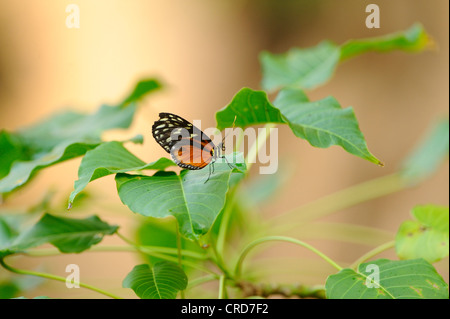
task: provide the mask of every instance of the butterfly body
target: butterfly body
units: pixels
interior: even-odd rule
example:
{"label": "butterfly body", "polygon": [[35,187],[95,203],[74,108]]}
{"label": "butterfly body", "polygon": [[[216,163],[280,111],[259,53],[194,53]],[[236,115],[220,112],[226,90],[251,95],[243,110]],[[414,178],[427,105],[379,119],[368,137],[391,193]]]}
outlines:
{"label": "butterfly body", "polygon": [[159,119],[152,125],[152,134],[156,141],[169,153],[176,164],[181,167],[192,170],[197,170],[202,169],[211,163],[214,163],[223,148],[222,146],[216,146],[209,137],[191,123],[177,115],[169,113],[159,113]]}

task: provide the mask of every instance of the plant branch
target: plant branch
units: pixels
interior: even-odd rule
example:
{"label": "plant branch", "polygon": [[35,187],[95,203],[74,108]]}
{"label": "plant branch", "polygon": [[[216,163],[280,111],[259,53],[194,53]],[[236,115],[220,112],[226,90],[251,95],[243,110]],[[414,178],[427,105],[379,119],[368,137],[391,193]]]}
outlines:
{"label": "plant branch", "polygon": [[343,269],[330,258],[312,246],[302,241],[290,237],[280,236],[268,236],[266,237],[260,238],[252,242],[245,247],[240,255],[235,268],[235,274],[236,278],[240,278],[241,274],[241,270],[243,261],[251,249],[260,244],[272,241],[281,241],[293,243],[308,249],[313,252],[319,256],[339,271]]}
{"label": "plant branch", "polygon": [[356,269],[359,265],[360,264],[377,255],[382,252],[392,248],[395,247],[395,241],[390,241],[388,242],[383,244],[377,247],[376,247],[365,254],[355,261],[349,268],[354,269]]}
{"label": "plant branch", "polygon": [[[181,269],[182,269],[183,265],[182,263],[181,244],[181,239],[179,230],[179,226],[178,221],[175,222],[176,228],[175,230],[176,234],[177,249],[178,255],[177,253],[178,259],[178,263]],[[185,292],[186,291],[182,290],[180,292],[180,297],[181,299],[185,299]]]}
{"label": "plant branch", "polygon": [[297,227],[298,223],[305,223],[315,219],[329,215],[335,212],[355,205],[369,200],[390,194],[401,190],[407,188],[407,184],[399,173],[395,173],[390,175],[385,176],[355,185],[327,196],[321,198],[317,200],[272,218],[268,221],[271,225],[275,223],[279,225],[271,229],[276,232],[282,232]]}
{"label": "plant branch", "polygon": [[[50,274],[33,271],[20,269],[15,268],[5,263],[4,259],[0,257],[0,263],[3,267],[9,271],[17,274],[26,275],[36,276],[39,277],[57,281],[66,282],[66,278]],[[91,285],[80,282],[75,282],[75,284],[77,284],[81,287],[91,290],[112,298],[117,299],[122,299],[122,298],[118,296],[99,288],[95,287]]]}
{"label": "plant branch", "polygon": [[225,275],[221,275],[220,277],[219,284],[219,292],[218,299],[226,299],[228,298],[226,288],[226,277]]}
{"label": "plant branch", "polygon": [[[176,263],[178,263],[178,258],[176,257],[169,256],[162,254],[156,253],[150,250],[150,251],[144,248],[146,246],[140,246],[134,243],[130,240],[128,239],[124,236],[117,232],[116,233],[120,238],[133,247],[138,251],[144,254],[146,254],[159,258],[170,261]],[[213,275],[217,277],[218,279],[219,275],[214,272],[204,267],[203,267],[197,263],[188,261],[189,260],[185,260],[183,263],[184,265]]]}
{"label": "plant branch", "polygon": [[240,288],[242,292],[244,298],[255,296],[259,296],[265,298],[269,297],[273,295],[281,295],[287,298],[293,297],[326,299],[324,286],[320,285],[316,286],[308,286],[300,284],[290,284],[286,285],[282,284],[275,284],[253,283],[246,281],[241,281],[235,284]]}

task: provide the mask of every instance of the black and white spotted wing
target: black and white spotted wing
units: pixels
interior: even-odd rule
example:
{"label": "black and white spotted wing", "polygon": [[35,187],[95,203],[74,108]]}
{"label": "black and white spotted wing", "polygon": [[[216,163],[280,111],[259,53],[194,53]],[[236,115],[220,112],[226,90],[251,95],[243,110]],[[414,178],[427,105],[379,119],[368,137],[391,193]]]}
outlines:
{"label": "black and white spotted wing", "polygon": [[186,120],[174,114],[168,113],[159,113],[159,119],[152,125],[152,134],[156,141],[170,154],[177,165],[181,167],[193,170],[197,169],[201,169],[208,165],[211,161],[214,161],[217,155],[216,148],[214,144],[209,137]]}

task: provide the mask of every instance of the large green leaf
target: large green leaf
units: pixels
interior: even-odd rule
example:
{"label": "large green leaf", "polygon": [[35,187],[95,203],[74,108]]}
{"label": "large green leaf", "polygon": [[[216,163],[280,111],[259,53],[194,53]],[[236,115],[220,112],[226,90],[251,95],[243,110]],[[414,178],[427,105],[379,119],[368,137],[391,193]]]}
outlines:
{"label": "large green leaf", "polygon": [[152,268],[147,264],[136,265],[131,272],[127,275],[122,284],[124,288],[131,288],[140,299],[175,299],[178,292],[185,289],[188,281],[187,277],[183,271],[177,264],[166,261],[156,262]]}
{"label": "large green leaf", "polygon": [[402,164],[400,172],[405,181],[411,184],[415,184],[427,178],[434,173],[444,161],[448,159],[449,147],[449,123],[448,119],[441,119],[434,124],[423,140],[413,151]]}
{"label": "large green leaf", "polygon": [[[161,218],[173,215],[178,221],[181,235],[189,239],[197,239],[208,232],[224,205],[232,171],[228,164],[216,162],[214,166],[214,171],[208,179],[210,167],[195,171],[182,170],[179,176],[172,172],[166,172],[160,171],[152,176],[132,175],[120,173],[116,175],[116,180],[119,196],[124,204],[128,206],[130,210],[141,215]],[[236,164],[242,170],[246,169],[243,164]],[[227,159],[231,163],[231,154]],[[241,175],[241,173],[232,173]]]}
{"label": "large green leaf", "polygon": [[332,76],[340,58],[340,53],[339,46],[329,41],[323,41],[315,47],[306,49],[294,48],[283,54],[272,54],[265,51],[260,54],[260,60],[262,68],[263,77],[261,86],[266,90],[271,91],[290,86],[307,89],[313,88],[328,81]]}
{"label": "large green leaf", "polygon": [[[357,271],[350,269],[343,269],[339,273],[329,276],[325,286],[327,299],[434,299],[449,299],[448,286],[432,265],[422,259],[407,260],[401,261],[394,261],[386,259],[379,259],[371,262],[360,264]],[[375,272],[379,269],[379,282],[376,282]]]}
{"label": "large green leaf", "polygon": [[174,166],[177,164],[166,158],[161,158],[158,160],[151,163],[147,164],[128,151],[121,142],[116,142],[115,141],[105,143],[92,150],[88,151],[84,157],[79,167],[78,178],[74,185],[74,191],[70,194],[69,203],[70,208],[76,196],[80,192],[86,187],[88,183],[99,178],[112,174],[148,169],[163,170],[170,166]]}
{"label": "large green leaf", "polygon": [[273,103],[281,112],[296,136],[305,139],[313,146],[322,148],[326,148],[334,145],[338,145],[351,154],[355,155],[362,158],[379,165],[383,165],[380,161],[370,153],[352,108],[350,107],[342,109],[339,103],[332,96],[318,101],[310,102],[302,90],[287,88],[280,91],[276,99]]}
{"label": "large green leaf", "polygon": [[294,48],[283,54],[274,54],[267,52],[262,52],[260,56],[260,61],[263,75],[262,86],[265,90],[272,91],[288,87],[293,87],[305,89],[311,89],[323,84],[330,79],[340,61],[356,56],[369,51],[382,52],[388,52],[396,50],[400,50],[414,52],[420,51],[430,46],[431,40],[420,24],[415,24],[408,30],[379,37],[356,40],[351,40],[340,46],[329,41],[325,41],[312,48]]}
{"label": "large green leaf", "polygon": [[449,207],[430,205],[417,206],[412,210],[412,214],[415,220],[409,220],[402,223],[397,233],[396,240],[396,247],[397,255],[402,259],[408,259],[423,258],[429,262],[435,262],[449,255]]}
{"label": "large green leaf", "polygon": [[291,88],[282,89],[273,103],[269,101],[266,93],[262,91],[255,91],[245,88],[238,92],[229,105],[216,113],[217,127],[221,129],[231,126],[236,115],[236,126],[243,127],[268,123],[277,123],[288,124],[296,136],[306,140],[314,147],[326,148],[335,145],[341,146],[348,152],[382,166],[380,161],[370,153],[352,108],[342,109],[339,103],[332,97],[313,102],[309,101],[306,95],[302,90]]}
{"label": "large green leaf", "polygon": [[54,216],[46,213],[36,224],[27,231],[14,238],[10,244],[5,247],[1,247],[0,254],[0,258],[7,255],[23,251],[27,249],[41,245],[45,243],[50,243],[59,249],[62,253],[78,253],[83,251],[100,242],[104,235],[109,235],[114,234],[118,227],[105,223],[96,216],[92,216],[82,219],[76,219]]}
{"label": "large green leaf", "polygon": [[249,88],[243,88],[236,94],[228,105],[216,113],[217,127],[219,130],[223,130],[224,128],[232,126],[236,115],[235,127],[239,127],[244,128],[248,126],[269,123],[285,123],[278,109],[273,106],[268,99],[267,94],[263,91],[256,91]]}
{"label": "large green leaf", "polygon": [[0,193],[6,193],[12,191],[28,182],[30,178],[40,170],[47,167],[82,155],[89,150],[94,148],[100,144],[97,142],[90,143],[86,142],[79,142],[69,141],[67,142],[63,142],[57,145],[52,149],[46,152],[36,154],[35,158],[27,161],[15,161],[12,166],[9,174],[0,180]]}
{"label": "large green leaf", "polygon": [[1,132],[0,137],[0,144],[2,151],[0,164],[4,165],[0,171],[0,193],[10,192],[26,183],[35,173],[44,168],[82,155],[87,151],[96,147],[101,143],[101,134],[106,130],[121,128],[128,128],[131,123],[137,107],[135,100],[156,89],[156,85],[146,85],[138,84],[136,88],[123,103],[118,106],[111,106],[103,105],[95,112],[91,114],[85,114],[69,110],[58,113],[36,124],[13,133]]}

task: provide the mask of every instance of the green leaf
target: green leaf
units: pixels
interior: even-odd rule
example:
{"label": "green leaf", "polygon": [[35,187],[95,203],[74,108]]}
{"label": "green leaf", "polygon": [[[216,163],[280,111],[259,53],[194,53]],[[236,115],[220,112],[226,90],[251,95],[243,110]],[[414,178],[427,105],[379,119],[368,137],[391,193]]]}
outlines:
{"label": "green leaf", "polygon": [[[325,286],[327,299],[438,299],[449,299],[448,286],[432,265],[422,259],[407,260],[401,261],[394,261],[386,259],[379,259],[371,262],[360,264],[357,272],[352,269],[343,269],[338,273],[328,277]],[[377,282],[375,272],[379,269],[379,281]],[[378,284],[378,289],[375,285]]]}
{"label": "green leaf", "polygon": [[154,162],[147,164],[135,156],[126,149],[121,142],[116,142],[115,141],[105,143],[92,150],[88,151],[81,162],[78,173],[78,179],[74,185],[74,191],[70,194],[69,203],[69,208],[70,208],[76,196],[86,187],[88,183],[99,178],[112,174],[148,169],[163,170],[170,166],[174,166],[177,164],[166,158],[161,158]]}
{"label": "green leaf", "polygon": [[324,83],[330,79],[339,61],[340,55],[339,46],[329,41],[323,41],[315,47],[303,49],[296,48],[290,49],[287,53],[279,54],[273,54],[264,51],[260,55],[260,61],[262,68],[263,79],[261,84],[264,90],[272,91],[290,86],[299,88],[310,89]]}
{"label": "green leaf", "polygon": [[5,132],[0,132],[0,144],[2,151],[0,163],[0,193],[10,192],[23,185],[35,174],[40,170],[49,166],[83,155],[87,151],[96,147],[101,143],[101,134],[106,130],[122,128],[129,128],[137,107],[135,101],[144,95],[160,87],[159,83],[155,80],[145,80],[139,82],[131,94],[118,106],[111,106],[103,105],[95,113],[85,114],[73,111],[66,111],[58,113],[36,124],[12,134]]}
{"label": "green leaf", "polygon": [[244,128],[251,125],[274,123],[288,124],[296,136],[306,140],[314,147],[326,148],[335,145],[342,146],[347,152],[382,166],[380,160],[373,156],[368,149],[352,108],[342,109],[338,102],[332,97],[313,102],[309,101],[306,95],[302,90],[287,88],[280,91],[273,104],[269,101],[265,92],[261,91],[254,91],[248,88],[244,88],[236,94],[231,103],[216,114],[217,126],[220,130],[231,126],[236,115],[236,121],[235,125]]}
{"label": "green leaf", "polygon": [[50,243],[59,249],[62,253],[78,253],[83,251],[100,242],[104,235],[111,235],[117,230],[118,226],[112,226],[102,221],[96,216],[92,216],[82,219],[76,219],[54,216],[46,213],[32,228],[15,238],[9,246],[3,247],[0,251],[0,258],[7,255],[23,251],[27,249],[41,245],[45,243]]}
{"label": "green leaf", "polygon": [[400,173],[407,182],[411,184],[416,184],[432,175],[448,157],[449,149],[449,123],[448,119],[443,119],[436,122],[429,131],[423,140],[413,151],[402,164]]}
{"label": "green leaf", "polygon": [[415,52],[423,50],[431,46],[433,43],[420,24],[415,24],[409,29],[405,31],[372,38],[356,40],[351,40],[341,46],[335,44],[329,41],[323,41],[316,46],[311,48],[292,48],[288,52],[281,54],[273,54],[266,52],[260,53],[260,61],[263,75],[262,86],[266,91],[272,91],[288,87],[292,87],[304,89],[311,89],[323,84],[329,80],[333,74],[339,62],[369,51],[382,52],[388,52],[396,50],[401,50],[411,52]]}
{"label": "green leaf", "polygon": [[140,99],[152,91],[159,89],[162,87],[160,83],[160,82],[155,79],[146,79],[138,82],[134,89],[129,95],[127,98],[125,98],[121,105],[126,105],[132,102],[134,102]]}
{"label": "green leaf", "polygon": [[5,193],[10,192],[23,185],[29,181],[32,176],[42,169],[56,164],[82,155],[89,150],[94,148],[100,144],[96,143],[75,143],[71,141],[67,142],[64,142],[56,146],[51,150],[47,152],[37,154],[35,159],[24,161],[15,161],[13,164],[9,174],[0,180],[0,193]]}
{"label": "green leaf", "polygon": [[23,147],[30,155],[27,160],[13,162],[9,174],[0,180],[0,193],[7,193],[26,183],[30,178],[33,175],[43,168],[83,155],[89,150],[94,148],[101,143],[100,134],[105,130],[115,128],[127,128],[131,123],[136,107],[132,106],[122,109],[116,107],[102,106],[99,111],[91,115],[84,115],[72,112],[65,112],[54,116],[34,126],[21,131],[18,134],[22,142]]}
{"label": "green leaf", "polygon": [[[178,221],[181,235],[189,239],[197,239],[208,232],[225,203],[225,199],[229,186],[230,176],[232,171],[226,163],[215,162],[214,171],[207,182],[210,167],[195,171],[183,170],[178,176],[173,172],[158,171],[154,176],[132,175],[120,173],[116,175],[116,183],[120,199],[131,211],[146,216],[161,218],[173,215]],[[237,164],[239,168],[244,170],[245,166]],[[230,163],[232,154],[226,157]],[[242,175],[242,173],[232,173]]]}
{"label": "green leaf", "polygon": [[12,163],[17,160],[23,160],[27,158],[23,146],[20,142],[19,138],[14,134],[6,132],[3,129],[0,133],[0,180],[9,173]]}
{"label": "green leaf", "polygon": [[101,142],[101,135],[103,131],[120,128],[124,129],[129,127],[132,121],[137,105],[131,104],[126,108],[121,108],[114,106],[102,105],[95,113],[89,114],[78,113],[73,111],[66,111],[56,114],[45,120],[37,124],[18,132],[23,142],[31,151],[34,156],[39,155],[38,152],[47,152],[53,149],[62,143],[97,143]]}
{"label": "green leaf", "polygon": [[183,271],[178,265],[171,262],[163,261],[161,262],[155,263],[153,268],[146,264],[137,265],[133,269],[126,277],[123,281],[123,288],[131,288],[140,299],[175,299],[178,292],[185,289],[188,281],[187,277]]}
{"label": "green leaf", "polygon": [[19,292],[20,294],[20,290],[16,283],[15,283],[12,281],[0,281],[0,299],[9,299],[13,298],[18,295]]}
{"label": "green leaf", "polygon": [[417,206],[412,210],[412,214],[415,220],[404,221],[397,232],[396,241],[396,247],[397,255],[402,259],[406,259],[423,258],[429,262],[435,262],[449,255],[449,208],[440,206],[430,205]]}
{"label": "green leaf", "polygon": [[279,109],[296,136],[306,140],[314,147],[326,148],[334,145],[338,145],[351,154],[355,155],[362,158],[379,165],[384,165],[377,158],[370,153],[352,108],[350,107],[342,109],[339,103],[332,97],[313,102],[309,102],[303,91],[296,89],[288,88],[280,91],[276,99],[273,104]]}
{"label": "green leaf", "polygon": [[341,50],[341,61],[370,51],[379,52],[388,52],[396,50],[400,50],[410,52],[416,52],[421,51],[432,45],[432,40],[419,23],[417,23],[405,31],[399,32],[378,37],[356,40],[351,40],[342,45]]}
{"label": "green leaf", "polygon": [[248,126],[269,123],[285,123],[278,109],[273,106],[269,101],[267,95],[264,91],[255,91],[249,88],[243,88],[236,94],[228,105],[216,113],[217,129],[222,130],[227,127],[232,127],[236,115],[235,127],[239,127],[244,128]]}

